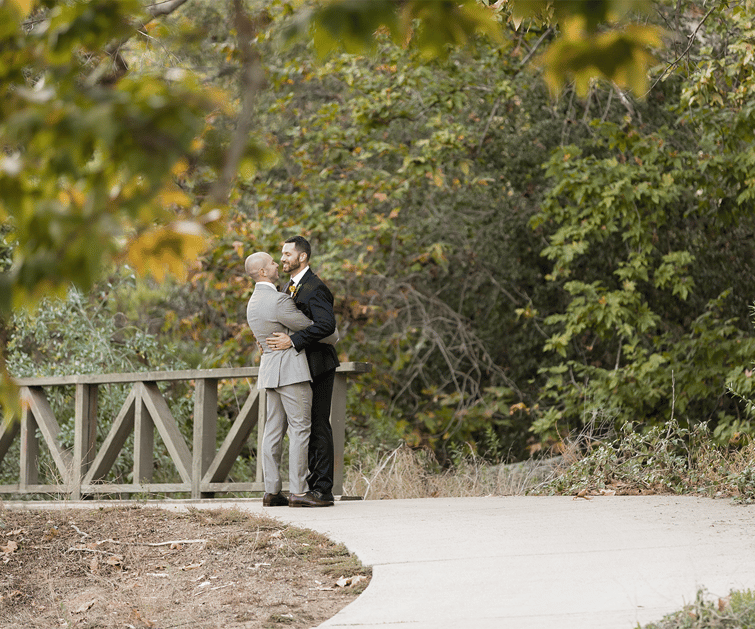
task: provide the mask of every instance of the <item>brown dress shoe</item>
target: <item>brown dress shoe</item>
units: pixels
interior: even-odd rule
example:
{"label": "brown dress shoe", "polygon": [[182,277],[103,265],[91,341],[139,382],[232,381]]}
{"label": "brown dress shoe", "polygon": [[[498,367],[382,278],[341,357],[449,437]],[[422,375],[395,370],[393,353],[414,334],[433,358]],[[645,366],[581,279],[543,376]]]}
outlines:
{"label": "brown dress shoe", "polygon": [[290,507],[322,507],[333,506],[334,502],[332,501],[325,500],[314,495],[312,491],[300,496],[293,494],[290,495],[288,503]]}
{"label": "brown dress shoe", "polygon": [[271,507],[280,506],[289,506],[289,500],[280,492],[275,494],[265,493],[263,497],[263,506]]}

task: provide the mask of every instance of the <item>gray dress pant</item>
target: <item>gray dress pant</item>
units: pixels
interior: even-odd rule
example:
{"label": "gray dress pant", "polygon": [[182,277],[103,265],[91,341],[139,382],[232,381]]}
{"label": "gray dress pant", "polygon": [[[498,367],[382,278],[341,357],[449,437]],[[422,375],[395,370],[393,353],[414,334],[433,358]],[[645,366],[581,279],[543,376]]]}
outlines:
{"label": "gray dress pant", "polygon": [[267,406],[267,417],[263,434],[262,459],[265,492],[273,494],[281,492],[282,484],[279,470],[281,459],[283,437],[287,427],[289,436],[289,492],[300,494],[308,491],[307,480],[308,449],[311,425],[312,390],[309,382],[303,382],[266,390]]}

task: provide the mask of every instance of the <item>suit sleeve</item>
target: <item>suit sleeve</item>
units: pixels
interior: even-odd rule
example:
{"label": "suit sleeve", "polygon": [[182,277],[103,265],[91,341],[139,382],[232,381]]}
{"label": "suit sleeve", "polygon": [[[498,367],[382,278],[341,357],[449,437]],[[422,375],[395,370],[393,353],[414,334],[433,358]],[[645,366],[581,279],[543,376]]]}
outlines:
{"label": "suit sleeve", "polygon": [[336,322],[333,307],[333,299],[329,289],[321,282],[308,297],[307,304],[313,324],[291,335],[291,341],[298,353],[313,344],[319,342],[334,333],[336,329]]}
{"label": "suit sleeve", "polygon": [[293,299],[285,295],[280,295],[278,302],[277,318],[280,323],[290,330],[296,331],[305,329],[313,324],[312,320],[310,319],[296,307]]}

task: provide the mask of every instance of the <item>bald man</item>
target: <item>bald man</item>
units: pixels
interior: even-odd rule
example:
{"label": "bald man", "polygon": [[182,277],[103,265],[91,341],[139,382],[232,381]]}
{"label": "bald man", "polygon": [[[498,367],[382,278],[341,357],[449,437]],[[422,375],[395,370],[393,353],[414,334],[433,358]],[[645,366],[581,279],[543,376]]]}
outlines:
{"label": "bald man", "polygon": [[[262,447],[262,465],[265,485],[264,506],[317,507],[333,505],[311,493],[306,482],[312,401],[311,377],[305,353],[292,348],[282,351],[271,351],[265,340],[276,332],[289,334],[312,325],[312,321],[297,309],[291,296],[278,291],[275,283],[278,279],[278,263],[266,252],[258,252],[246,257],[245,269],[255,282],[255,288],[247,306],[247,320],[262,351],[257,387],[266,390],[267,405]],[[282,483],[279,471],[283,436],[288,425],[289,439],[289,498],[282,494]],[[325,341],[333,344],[337,339],[337,332]]]}

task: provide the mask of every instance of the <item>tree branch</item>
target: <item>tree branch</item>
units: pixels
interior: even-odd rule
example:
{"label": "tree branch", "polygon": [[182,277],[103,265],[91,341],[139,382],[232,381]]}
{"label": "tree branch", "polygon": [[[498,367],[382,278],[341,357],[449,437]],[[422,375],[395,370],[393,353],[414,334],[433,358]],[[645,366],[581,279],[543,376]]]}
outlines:
{"label": "tree branch", "polygon": [[190,0],[163,0],[163,1],[155,3],[146,7],[147,12],[154,18],[168,15]]}
{"label": "tree branch", "polygon": [[256,99],[258,93],[264,85],[264,75],[259,54],[254,45],[254,39],[258,26],[249,18],[244,9],[242,0],[233,0],[234,12],[234,24],[237,31],[243,66],[242,81],[242,107],[237,119],[237,126],[227,153],[222,173],[211,189],[209,198],[217,203],[226,203],[232,183],[237,171],[239,162],[247,145],[253,124]]}
{"label": "tree branch", "polygon": [[644,96],[646,96],[661,81],[662,81],[669,72],[676,67],[679,62],[687,55],[691,48],[701,27],[718,6],[717,4],[714,4],[708,11],[691,34],[688,37],[688,42],[687,46],[677,58],[668,65],[648,90]]}

